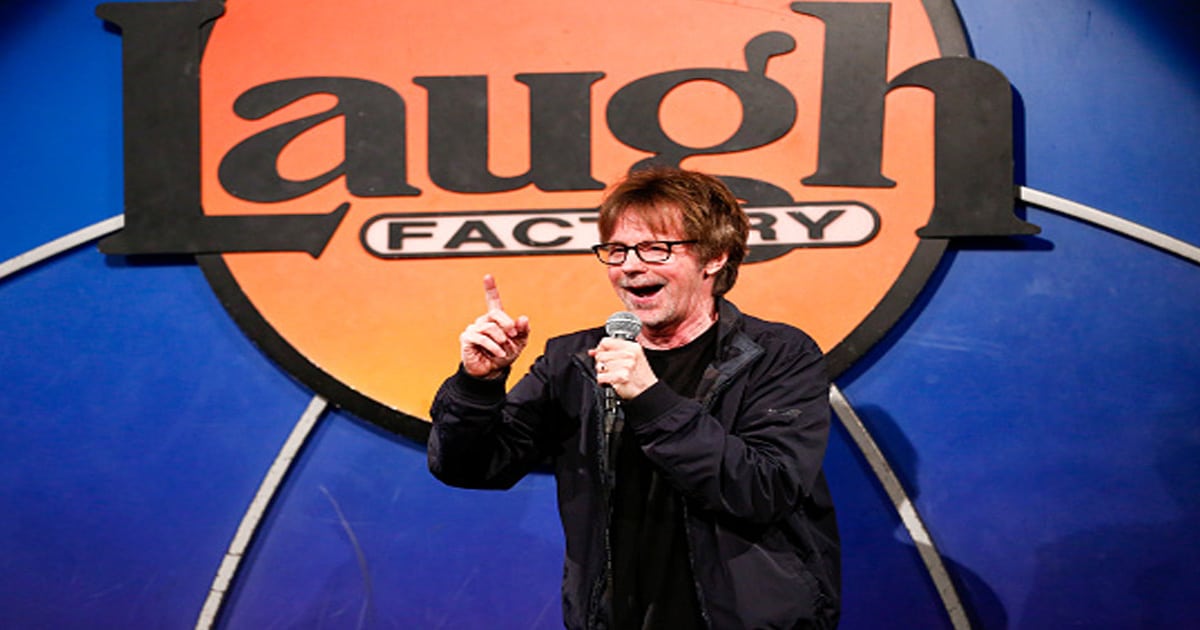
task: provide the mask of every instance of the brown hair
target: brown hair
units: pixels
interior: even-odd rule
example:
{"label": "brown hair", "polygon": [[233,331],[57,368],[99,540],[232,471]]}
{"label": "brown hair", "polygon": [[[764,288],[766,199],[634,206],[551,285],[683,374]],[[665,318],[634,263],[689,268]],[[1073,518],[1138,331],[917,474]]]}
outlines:
{"label": "brown hair", "polygon": [[599,209],[599,231],[602,241],[608,241],[621,217],[630,211],[656,232],[667,232],[680,227],[685,239],[699,241],[693,246],[699,258],[704,264],[724,253],[728,254],[728,261],[717,273],[713,289],[714,296],[721,296],[733,287],[738,274],[738,269],[748,250],[749,220],[730,189],[716,177],[695,171],[658,166],[632,172],[609,191]]}

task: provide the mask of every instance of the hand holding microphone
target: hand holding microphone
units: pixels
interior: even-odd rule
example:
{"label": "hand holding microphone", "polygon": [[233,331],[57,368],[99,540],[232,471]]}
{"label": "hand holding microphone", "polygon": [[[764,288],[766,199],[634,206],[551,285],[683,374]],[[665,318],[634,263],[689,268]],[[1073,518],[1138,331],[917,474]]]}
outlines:
{"label": "hand holding microphone", "polygon": [[620,399],[632,399],[658,381],[650,367],[642,348],[635,340],[641,330],[641,322],[634,314],[622,311],[614,314],[607,320],[605,328],[607,336],[589,353],[596,361],[597,382],[604,386],[606,407],[616,406]]}

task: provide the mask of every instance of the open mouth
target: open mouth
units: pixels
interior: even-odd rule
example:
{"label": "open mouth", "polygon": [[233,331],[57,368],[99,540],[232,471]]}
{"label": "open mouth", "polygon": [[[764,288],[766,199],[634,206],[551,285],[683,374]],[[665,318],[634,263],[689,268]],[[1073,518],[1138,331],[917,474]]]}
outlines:
{"label": "open mouth", "polygon": [[654,296],[665,286],[661,284],[651,284],[653,285],[637,286],[630,286],[626,287],[626,290],[635,296],[641,298],[648,298]]}

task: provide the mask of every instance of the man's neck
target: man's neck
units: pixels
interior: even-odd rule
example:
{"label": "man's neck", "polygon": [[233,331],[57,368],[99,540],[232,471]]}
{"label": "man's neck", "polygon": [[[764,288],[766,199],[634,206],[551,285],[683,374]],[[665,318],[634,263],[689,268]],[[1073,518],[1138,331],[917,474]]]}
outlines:
{"label": "man's neck", "polygon": [[668,350],[684,346],[701,336],[718,320],[715,304],[713,308],[705,315],[687,320],[669,328],[657,329],[643,328],[639,340],[644,347],[656,350]]}

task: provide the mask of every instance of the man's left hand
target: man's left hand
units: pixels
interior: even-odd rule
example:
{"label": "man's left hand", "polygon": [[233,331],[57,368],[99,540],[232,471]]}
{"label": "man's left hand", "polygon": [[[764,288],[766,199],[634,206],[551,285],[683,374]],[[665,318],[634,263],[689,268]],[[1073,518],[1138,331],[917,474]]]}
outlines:
{"label": "man's left hand", "polygon": [[636,342],[607,337],[588,353],[596,360],[597,382],[602,385],[611,385],[619,397],[624,400],[632,399],[651,387],[658,380],[650,366],[641,346]]}

